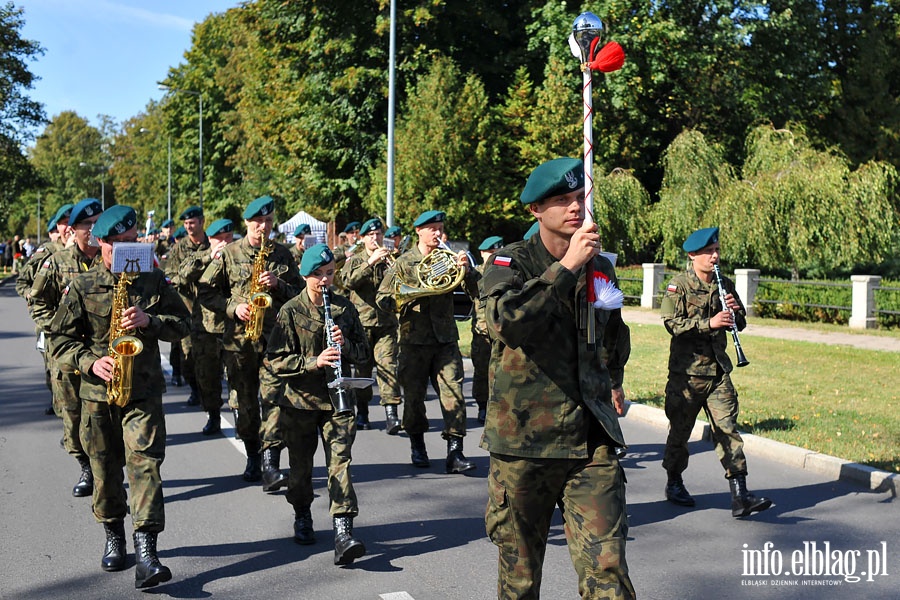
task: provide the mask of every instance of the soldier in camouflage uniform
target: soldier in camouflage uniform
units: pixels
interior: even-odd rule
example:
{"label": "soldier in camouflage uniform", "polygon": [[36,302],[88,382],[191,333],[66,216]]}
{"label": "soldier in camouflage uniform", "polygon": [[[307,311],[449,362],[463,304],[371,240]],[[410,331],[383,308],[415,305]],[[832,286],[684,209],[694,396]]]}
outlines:
{"label": "soldier in camouflage uniform", "polygon": [[674,277],[668,285],[661,307],[661,314],[666,328],[671,335],[668,382],[666,388],[665,410],[670,426],[662,465],[668,476],[665,495],[670,502],[683,506],[694,506],[695,502],[683,483],[682,474],[688,465],[688,441],[700,409],[706,410],[715,442],[715,448],[731,487],[733,517],[743,517],[770,507],[771,500],[753,495],[746,487],[747,468],[741,436],[737,429],[738,397],[730,378],[732,363],[726,351],[728,332],[734,324],[741,331],[746,325],[745,311],[730,279],[723,276],[722,281],[726,294],[723,302],[713,270],[719,259],[719,229],[714,227],[699,230],[691,234],[682,245],[692,263],[687,271]]}
{"label": "soldier in camouflage uniform", "polygon": [[[332,285],[335,269],[334,256],[325,244],[317,244],[304,253],[300,269],[307,288],[282,307],[269,339],[264,369],[283,381],[285,393],[280,398],[281,407],[279,422],[288,448],[291,466],[287,497],[295,512],[294,535],[297,544],[314,544],[315,538],[310,507],[314,497],[312,477],[313,461],[320,434],[324,443],[328,475],[327,484],[335,536],[335,565],[346,565],[365,554],[365,546],[352,535],[353,518],[358,514],[358,504],[349,468],[352,461],[351,450],[356,431],[352,412],[338,415],[334,409],[327,384],[333,378],[336,364],[359,363],[367,359],[368,350],[365,333],[356,310],[344,297],[331,295],[331,315],[335,326],[326,333],[322,287]],[[329,332],[333,345],[327,344]]]}
{"label": "soldier in camouflage uniform", "polygon": [[[473,364],[472,393],[478,407],[477,420],[482,426],[485,422],[488,397],[488,369],[490,360],[491,344],[484,313],[485,303],[482,299],[476,299],[474,303],[472,321],[471,359]],[[478,247],[482,258],[482,264],[475,268],[480,283],[488,259],[498,250],[503,247],[503,240],[498,236],[492,236],[485,239]]]}
{"label": "soldier in camouflage uniform", "polygon": [[[32,304],[31,291],[37,271],[49,256],[65,248],[68,243],[72,243],[71,230],[68,223],[73,204],[69,203],[61,206],[48,224],[48,234],[52,237],[49,241],[39,247],[25,266],[20,272],[16,284],[16,292],[25,300],[30,315],[32,311]],[[42,354],[45,368],[45,382],[51,393],[51,401],[49,407],[45,409],[45,414],[62,417],[62,407],[57,407],[54,401],[53,379],[49,362],[49,353],[46,347],[46,335],[40,327],[36,327],[37,341],[37,347]]]}
{"label": "soldier in camouflage uniform", "polygon": [[[224,369],[223,358],[223,336],[225,329],[224,313],[215,313],[196,300],[193,304],[191,337],[192,359],[200,403],[208,415],[208,421],[201,431],[202,435],[213,435],[221,431],[222,377]],[[222,251],[226,245],[232,242],[234,237],[232,220],[220,219],[213,222],[205,231],[210,247],[198,249],[182,260],[177,279],[185,289],[194,290],[193,295],[196,299],[197,282],[214,259],[221,256]]]}
{"label": "soldier in camouflage uniform", "polygon": [[[587,310],[585,266],[591,262],[597,280],[616,283],[614,266],[601,255],[597,225],[585,218],[583,161],[577,159],[559,158],[540,165],[530,174],[520,200],[540,223],[539,235],[507,246],[490,257],[481,284],[487,324],[492,340],[487,417],[481,446],[490,452],[489,496],[485,518],[487,533],[499,551],[498,598],[539,598],[543,561],[552,516],[558,503],[562,509],[569,552],[579,578],[579,593],[582,598],[634,599],[635,595],[625,558],[627,531],[624,474],[614,449],[625,444],[616,416],[624,411],[623,375],[630,349],[630,334],[621,316],[621,301]],[[587,318],[595,318],[596,344],[592,349],[587,346]]]}
{"label": "soldier in camouflage uniform", "polygon": [[[62,301],[64,288],[77,276],[87,271],[94,265],[100,262],[99,249],[90,231],[102,212],[102,205],[97,199],[84,199],[71,209],[69,220],[74,244],[46,258],[37,273],[29,294],[32,300],[32,318],[48,340],[53,335],[52,322]],[[48,357],[53,388],[54,402],[62,418],[64,427],[64,445],[67,452],[76,459],[81,468],[81,474],[71,493],[77,497],[87,497],[93,493],[93,478],[90,462],[80,436],[82,408],[79,396],[81,377],[54,358]]]}
{"label": "soldier in camouflage uniform", "polygon": [[[441,293],[425,295],[400,302],[399,317],[399,355],[398,378],[403,389],[404,405],[402,425],[410,437],[412,465],[425,468],[430,465],[423,436],[429,427],[425,404],[427,386],[431,377],[437,378],[444,425],[442,437],[447,440],[447,457],[445,465],[447,473],[459,473],[476,468],[463,454],[463,439],[466,433],[465,401],[462,390],[463,376],[463,365],[458,343],[459,335],[454,316],[452,289]],[[393,311],[397,305],[396,291],[400,282],[416,285],[416,269],[426,256],[438,248],[443,230],[445,212],[430,210],[421,214],[414,223],[418,244],[399,257],[385,275],[377,294],[377,304],[382,310]],[[462,284],[471,297],[477,297],[477,280],[474,270],[469,268],[467,253],[461,252],[455,256],[458,266],[466,271]]]}
{"label": "soldier in camouflage uniform", "polygon": [[175,342],[186,335],[190,328],[190,316],[180,297],[159,269],[139,274],[128,287],[128,306],[120,316],[120,326],[143,341],[143,351],[133,358],[133,385],[130,402],[124,407],[108,403],[107,384],[112,378],[115,360],[108,355],[113,299],[119,277],[110,271],[114,243],[137,240],[136,214],[129,206],[115,205],[103,213],[92,229],[99,240],[102,262],[75,278],[64,290],[62,303],[52,322],[54,358],[81,374],[80,396],[83,403],[82,440],[90,458],[94,476],[93,513],[106,530],[106,541],[101,566],[105,571],[117,571],[126,567],[124,520],[129,510],[123,476],[123,466],[128,475],[136,561],[135,588],[151,587],[171,579],[171,571],[159,562],[156,549],[157,534],[164,530],[165,520],[160,468],[165,456],[166,431],[162,400],[165,382],[161,368],[158,339]]}
{"label": "soldier in camouflage uniform", "polygon": [[155,251],[159,264],[159,268],[165,271],[166,265],[168,258],[168,254],[175,245],[175,238],[172,236],[174,223],[172,219],[167,219],[160,225],[160,234],[156,244]]}
{"label": "soldier in camouflage uniform", "polygon": [[[267,340],[279,308],[303,288],[297,267],[287,248],[268,239],[274,224],[275,201],[267,195],[250,202],[243,214],[247,235],[241,239],[225,246],[204,272],[199,281],[199,295],[201,303],[214,312],[225,315],[224,351],[229,387],[236,392],[239,413],[236,428],[245,446],[247,461],[243,477],[245,481],[262,481],[264,492],[274,491],[287,484],[287,477],[279,470],[280,452],[284,444],[278,429],[278,405],[273,402],[278,393],[272,390],[271,380],[260,377]],[[257,254],[264,243],[273,245],[258,279],[272,297],[272,305],[265,310],[262,336],[256,341],[248,339],[244,331],[251,315],[249,304],[252,275]],[[262,393],[262,406],[258,398]]]}
{"label": "soldier in camouflage uniform", "polygon": [[[196,283],[189,283],[181,278],[182,263],[197,252],[208,252],[210,248],[210,241],[204,230],[205,220],[203,210],[197,206],[190,206],[182,212],[180,216],[187,235],[178,241],[169,252],[165,270],[166,274],[172,281],[192,315],[193,320],[202,321],[199,306],[195,306],[197,295]],[[200,404],[200,394],[195,369],[195,358],[193,354],[193,336],[186,336],[181,342],[181,373],[191,389],[187,404],[191,406]]]}
{"label": "soldier in camouflage uniform", "polygon": [[[356,375],[360,377],[371,377],[374,365],[377,369],[380,404],[385,407],[386,421],[386,434],[398,435],[401,425],[398,413],[398,407],[402,401],[397,375],[397,338],[398,322],[395,312],[383,310],[376,303],[376,295],[388,267],[386,262],[391,253],[383,246],[382,225],[380,219],[374,218],[365,222],[359,230],[364,244],[363,249],[348,258],[340,273],[346,289],[350,291],[350,299],[356,308],[366,333],[370,353],[368,359],[356,366]],[[357,429],[370,429],[369,416],[369,405],[373,396],[371,388],[355,390],[357,403]]]}
{"label": "soldier in camouflage uniform", "polygon": [[293,234],[296,239],[294,244],[290,248],[291,255],[293,256],[299,268],[304,252],[304,246],[305,236],[311,234],[311,228],[309,224],[302,223],[295,228]]}

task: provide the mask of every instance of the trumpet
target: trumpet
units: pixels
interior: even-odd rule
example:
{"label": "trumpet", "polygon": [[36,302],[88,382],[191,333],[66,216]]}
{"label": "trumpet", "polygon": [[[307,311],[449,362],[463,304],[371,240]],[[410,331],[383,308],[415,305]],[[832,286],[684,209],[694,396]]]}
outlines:
{"label": "trumpet", "polygon": [[735,348],[737,360],[737,367],[742,367],[748,365],[749,361],[744,354],[739,337],[738,328],[734,320],[734,312],[725,302],[726,291],[724,287],[718,263],[715,263],[713,268],[719,291],[720,301],[724,309],[729,311],[732,317],[732,324],[730,329]]}

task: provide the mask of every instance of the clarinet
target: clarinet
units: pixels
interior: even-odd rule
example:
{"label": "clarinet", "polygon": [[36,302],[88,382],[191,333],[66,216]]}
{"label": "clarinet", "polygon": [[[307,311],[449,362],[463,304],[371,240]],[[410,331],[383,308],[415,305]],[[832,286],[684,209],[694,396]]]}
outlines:
{"label": "clarinet", "polygon": [[[327,384],[331,391],[330,396],[336,415],[352,414],[351,404],[348,391],[342,386],[343,380],[341,360],[340,353],[333,368],[334,375],[334,379]],[[330,293],[327,287],[323,285],[321,289],[323,297],[323,301],[326,339],[327,346],[331,348],[336,348],[340,351],[340,345],[335,342],[332,335],[332,329],[335,324],[332,315],[331,310]]]}
{"label": "clarinet", "polygon": [[719,291],[720,299],[723,309],[728,310],[732,317],[732,324],[730,329],[734,344],[737,358],[737,367],[742,367],[748,365],[749,361],[745,356],[740,342],[738,328],[734,318],[735,316],[734,311],[726,304],[725,299],[726,292],[723,283],[718,262],[713,267]]}

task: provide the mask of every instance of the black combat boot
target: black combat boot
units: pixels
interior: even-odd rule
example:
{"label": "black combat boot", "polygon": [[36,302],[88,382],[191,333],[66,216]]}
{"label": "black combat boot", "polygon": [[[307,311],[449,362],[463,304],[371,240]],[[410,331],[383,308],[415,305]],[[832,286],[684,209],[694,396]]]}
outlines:
{"label": "black combat boot", "polygon": [[401,429],[401,421],[398,415],[398,409],[397,405],[385,405],[386,425],[386,433],[389,435],[398,435]]}
{"label": "black combat boot", "polygon": [[209,436],[221,432],[221,417],[219,409],[209,410],[209,416],[207,424],[203,428],[201,432],[204,435]]}
{"label": "black combat boot", "polygon": [[125,568],[126,558],[126,542],[125,538],[124,525],[122,521],[103,524],[106,536],[106,542],[103,556],[101,562],[101,567],[104,571],[111,572],[121,570]]}
{"label": "black combat boot", "polygon": [[188,382],[190,389],[190,394],[186,404],[189,406],[195,406],[199,405],[200,394],[196,381],[192,380]]}
{"label": "black combat boot", "polygon": [[245,442],[245,448],[247,455],[247,460],[244,472],[242,476],[245,481],[254,482],[261,480],[261,469],[259,448],[257,444]]}
{"label": "black combat boot", "polygon": [[426,468],[430,466],[430,462],[428,457],[423,433],[409,435],[411,446],[411,460],[413,465],[417,467]]}
{"label": "black combat boot", "polygon": [[177,374],[173,373],[171,380],[171,385],[178,387],[182,387],[184,384],[184,380],[180,373]]}
{"label": "black combat boot", "polygon": [[78,459],[81,470],[80,478],[73,488],[72,493],[74,497],[84,497],[91,496],[93,491],[93,476],[90,463],[87,457],[83,457]]}
{"label": "black combat boot", "polygon": [[477,414],[477,421],[480,425],[484,425],[486,421],[486,408],[480,407],[479,408]]}
{"label": "black combat boot", "polygon": [[287,485],[288,477],[280,471],[280,450],[274,447],[270,447],[262,451],[262,486],[264,492],[272,492]]}
{"label": "black combat boot", "polygon": [[371,423],[370,425],[368,414],[358,413],[356,420],[356,425],[358,430],[371,430]]}
{"label": "black combat boot", "polygon": [[729,479],[732,498],[732,514],[735,518],[747,516],[754,512],[759,512],[767,509],[771,506],[772,501],[765,497],[757,497],[746,488],[746,475],[737,475]]}
{"label": "black combat boot", "polygon": [[691,507],[695,506],[695,501],[684,485],[681,475],[677,475],[669,474],[668,481],[665,490],[665,496],[668,501],[680,506]]}
{"label": "black combat boot", "polygon": [[152,587],[164,582],[171,580],[172,576],[170,569],[160,563],[157,553],[157,533],[139,531],[134,533],[135,557],[136,562],[135,577],[135,589]]}
{"label": "black combat boot", "polygon": [[365,553],[365,547],[363,543],[352,536],[353,524],[353,517],[349,516],[337,516],[333,517],[335,537],[335,550],[334,565],[349,565],[356,559],[362,557]]}
{"label": "black combat boot", "polygon": [[476,468],[476,465],[469,461],[463,454],[463,438],[455,436],[450,436],[447,443],[446,473],[451,474],[456,473],[460,473],[471,470]]}
{"label": "black combat boot", "polygon": [[314,544],[316,540],[310,508],[308,506],[295,512],[294,531],[294,541],[299,544],[304,545],[309,545]]}

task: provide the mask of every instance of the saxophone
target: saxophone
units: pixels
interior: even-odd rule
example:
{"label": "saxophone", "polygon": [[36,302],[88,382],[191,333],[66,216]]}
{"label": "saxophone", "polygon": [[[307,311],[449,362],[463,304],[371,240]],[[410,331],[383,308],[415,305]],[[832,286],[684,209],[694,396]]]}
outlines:
{"label": "saxophone", "polygon": [[250,317],[247,322],[245,332],[248,339],[255,342],[261,337],[262,333],[266,309],[272,305],[273,299],[267,291],[267,287],[259,283],[259,276],[266,271],[266,260],[275,245],[264,240],[254,260],[251,276],[249,295],[249,303]]}
{"label": "saxophone", "polygon": [[138,338],[131,335],[132,331],[123,329],[120,324],[122,314],[125,309],[129,308],[128,291],[128,286],[137,275],[122,273],[115,287],[112,306],[112,311],[109,334],[109,344],[108,353],[115,361],[112,378],[107,384],[107,396],[109,404],[123,407],[127,405],[131,400],[134,357],[141,353],[143,349],[143,342]]}

